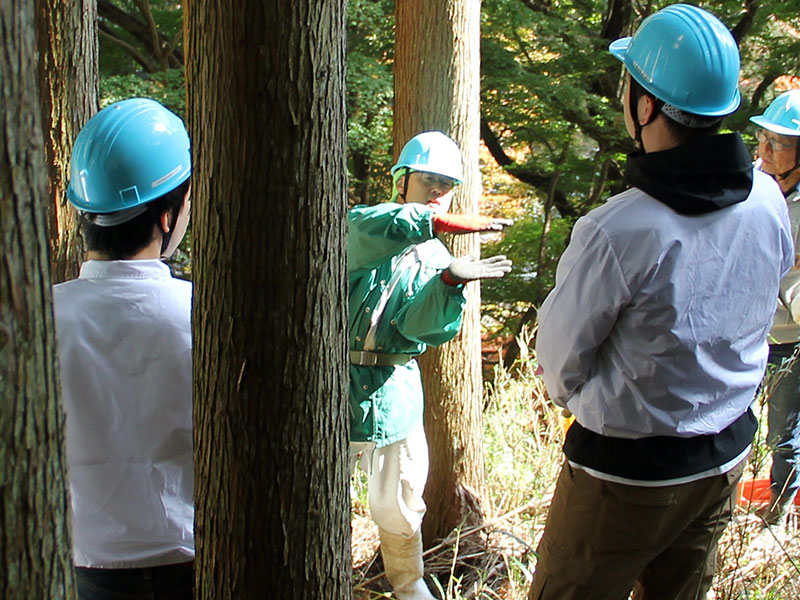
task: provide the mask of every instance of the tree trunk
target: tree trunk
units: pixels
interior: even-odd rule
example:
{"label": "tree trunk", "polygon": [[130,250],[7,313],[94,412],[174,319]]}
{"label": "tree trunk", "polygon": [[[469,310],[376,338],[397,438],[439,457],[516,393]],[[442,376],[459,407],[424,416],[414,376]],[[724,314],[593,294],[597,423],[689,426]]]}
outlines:
{"label": "tree trunk", "polygon": [[83,257],[83,244],[79,229],[79,216],[68,204],[65,192],[69,181],[69,165],[74,139],[82,127],[98,109],[98,78],[97,69],[98,49],[96,27],[96,2],[92,0],[65,2],[58,0],[36,0],[36,24],[39,54],[39,77],[42,105],[42,125],[45,136],[45,156],[48,169],[48,234],[51,251],[52,281],[58,283],[76,277]]}
{"label": "tree trunk", "polygon": [[246,0],[235,5],[201,2],[186,3],[188,112],[194,159],[193,192],[195,219],[193,229],[195,292],[193,311],[194,369],[196,597],[202,599],[343,599],[351,596],[346,335],[346,221],[344,0],[277,0],[269,2]]}
{"label": "tree trunk", "polygon": [[537,256],[537,272],[542,273],[546,267],[547,257],[547,245],[552,223],[552,213],[555,193],[561,174],[560,163],[553,173],[547,190],[547,194],[543,210],[543,218],[542,233],[540,238]]}
{"label": "tree trunk", "polygon": [[46,232],[46,174],[36,73],[33,4],[19,0],[4,0],[0,6],[0,103],[0,216],[0,360],[0,597],[6,600],[27,600],[33,598],[75,598],[69,534],[69,512],[63,430],[64,420],[60,405]]}
{"label": "tree trunk", "polygon": [[351,151],[353,176],[356,181],[354,188],[354,198],[356,204],[363,204],[367,205],[371,204],[370,199],[369,178],[370,168],[368,155],[364,152],[356,151]]}
{"label": "tree trunk", "polygon": [[[407,139],[424,130],[439,129],[451,135],[461,147],[465,166],[465,182],[457,189],[452,208],[454,212],[477,213],[481,187],[478,163],[479,127],[479,34],[480,2],[471,0],[449,0],[438,2],[408,0],[396,4],[395,101],[394,147],[396,156]],[[431,466],[425,494],[428,512],[423,523],[423,536],[428,546],[462,523],[474,524],[482,520],[481,501],[485,494],[482,418],[481,409],[482,385],[480,355],[480,292],[477,282],[468,285],[468,300],[461,331],[455,339],[441,348],[428,350],[421,360],[426,398],[425,427],[430,450]],[[455,256],[479,251],[478,235],[454,236],[451,246]]]}

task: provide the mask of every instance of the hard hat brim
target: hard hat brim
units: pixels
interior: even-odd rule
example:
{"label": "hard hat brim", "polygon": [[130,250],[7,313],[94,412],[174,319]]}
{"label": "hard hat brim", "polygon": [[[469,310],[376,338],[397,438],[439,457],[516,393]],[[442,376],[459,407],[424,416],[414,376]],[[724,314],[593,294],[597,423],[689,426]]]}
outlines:
{"label": "hard hat brim", "polygon": [[452,179],[457,186],[463,183],[463,177],[459,177],[458,174],[446,169],[431,169],[429,165],[423,164],[403,164],[401,165],[396,165],[390,169],[390,173],[393,175],[400,169],[406,168],[413,172],[421,172],[430,173],[436,175],[440,175]]}
{"label": "hard hat brim", "polygon": [[627,55],[627,51],[631,41],[632,37],[624,37],[611,42],[608,47],[609,52],[617,59],[624,63]]}
{"label": "hard hat brim", "polygon": [[762,115],[750,117],[749,120],[757,125],[774,133],[784,135],[795,137],[800,136],[800,130],[796,129],[791,129],[772,121]]}

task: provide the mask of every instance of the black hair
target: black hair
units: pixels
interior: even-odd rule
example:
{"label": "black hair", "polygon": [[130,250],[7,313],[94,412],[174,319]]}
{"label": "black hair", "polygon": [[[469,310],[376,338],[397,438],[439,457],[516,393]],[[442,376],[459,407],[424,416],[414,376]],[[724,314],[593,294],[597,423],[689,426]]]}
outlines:
{"label": "black hair", "polygon": [[115,226],[100,226],[90,220],[92,215],[83,214],[82,231],[88,250],[102,254],[112,260],[123,260],[135,255],[153,241],[153,230],[155,226],[160,227],[161,216],[165,212],[170,212],[170,232],[164,235],[165,240],[162,244],[162,251],[165,249],[190,185],[190,178],[171,191],[147,203],[145,212],[130,220]]}
{"label": "black hair", "polygon": [[629,107],[636,131],[636,141],[641,144],[641,126],[638,122],[636,110],[640,98],[644,95],[652,97],[655,102],[655,112],[651,122],[660,114],[664,117],[667,128],[681,145],[697,138],[717,134],[720,130],[723,118],[711,117],[693,114],[686,111],[675,110],[684,115],[689,119],[700,121],[708,121],[708,125],[697,127],[690,127],[678,122],[662,111],[665,102],[643,88],[644,87],[631,76],[629,76],[630,93],[630,103]]}

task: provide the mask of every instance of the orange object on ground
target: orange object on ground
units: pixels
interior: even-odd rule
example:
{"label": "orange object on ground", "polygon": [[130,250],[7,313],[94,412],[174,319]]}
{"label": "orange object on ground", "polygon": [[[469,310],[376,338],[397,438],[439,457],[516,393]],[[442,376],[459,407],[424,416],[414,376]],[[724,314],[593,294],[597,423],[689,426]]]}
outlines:
{"label": "orange object on ground", "polygon": [[[754,479],[742,480],[738,483],[737,490],[737,503],[739,506],[758,505],[764,505],[769,503],[771,498],[770,489],[770,481],[767,477],[760,479]],[[794,505],[800,506],[800,491],[794,498]]]}

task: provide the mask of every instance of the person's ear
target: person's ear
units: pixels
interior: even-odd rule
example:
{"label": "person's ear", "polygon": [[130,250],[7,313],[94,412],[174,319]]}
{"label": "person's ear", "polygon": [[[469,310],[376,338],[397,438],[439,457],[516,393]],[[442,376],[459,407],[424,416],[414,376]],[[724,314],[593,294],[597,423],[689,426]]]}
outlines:
{"label": "person's ear", "polygon": [[648,124],[655,118],[656,104],[654,97],[648,94],[642,94],[639,99],[638,106],[638,116],[639,124],[643,126]]}
{"label": "person's ear", "polygon": [[172,221],[171,214],[168,210],[161,213],[160,221],[159,222],[162,232],[166,234],[170,232]]}
{"label": "person's ear", "polygon": [[405,182],[407,175],[401,175],[397,180],[395,184],[396,189],[399,195],[403,196],[402,195],[404,191]]}

